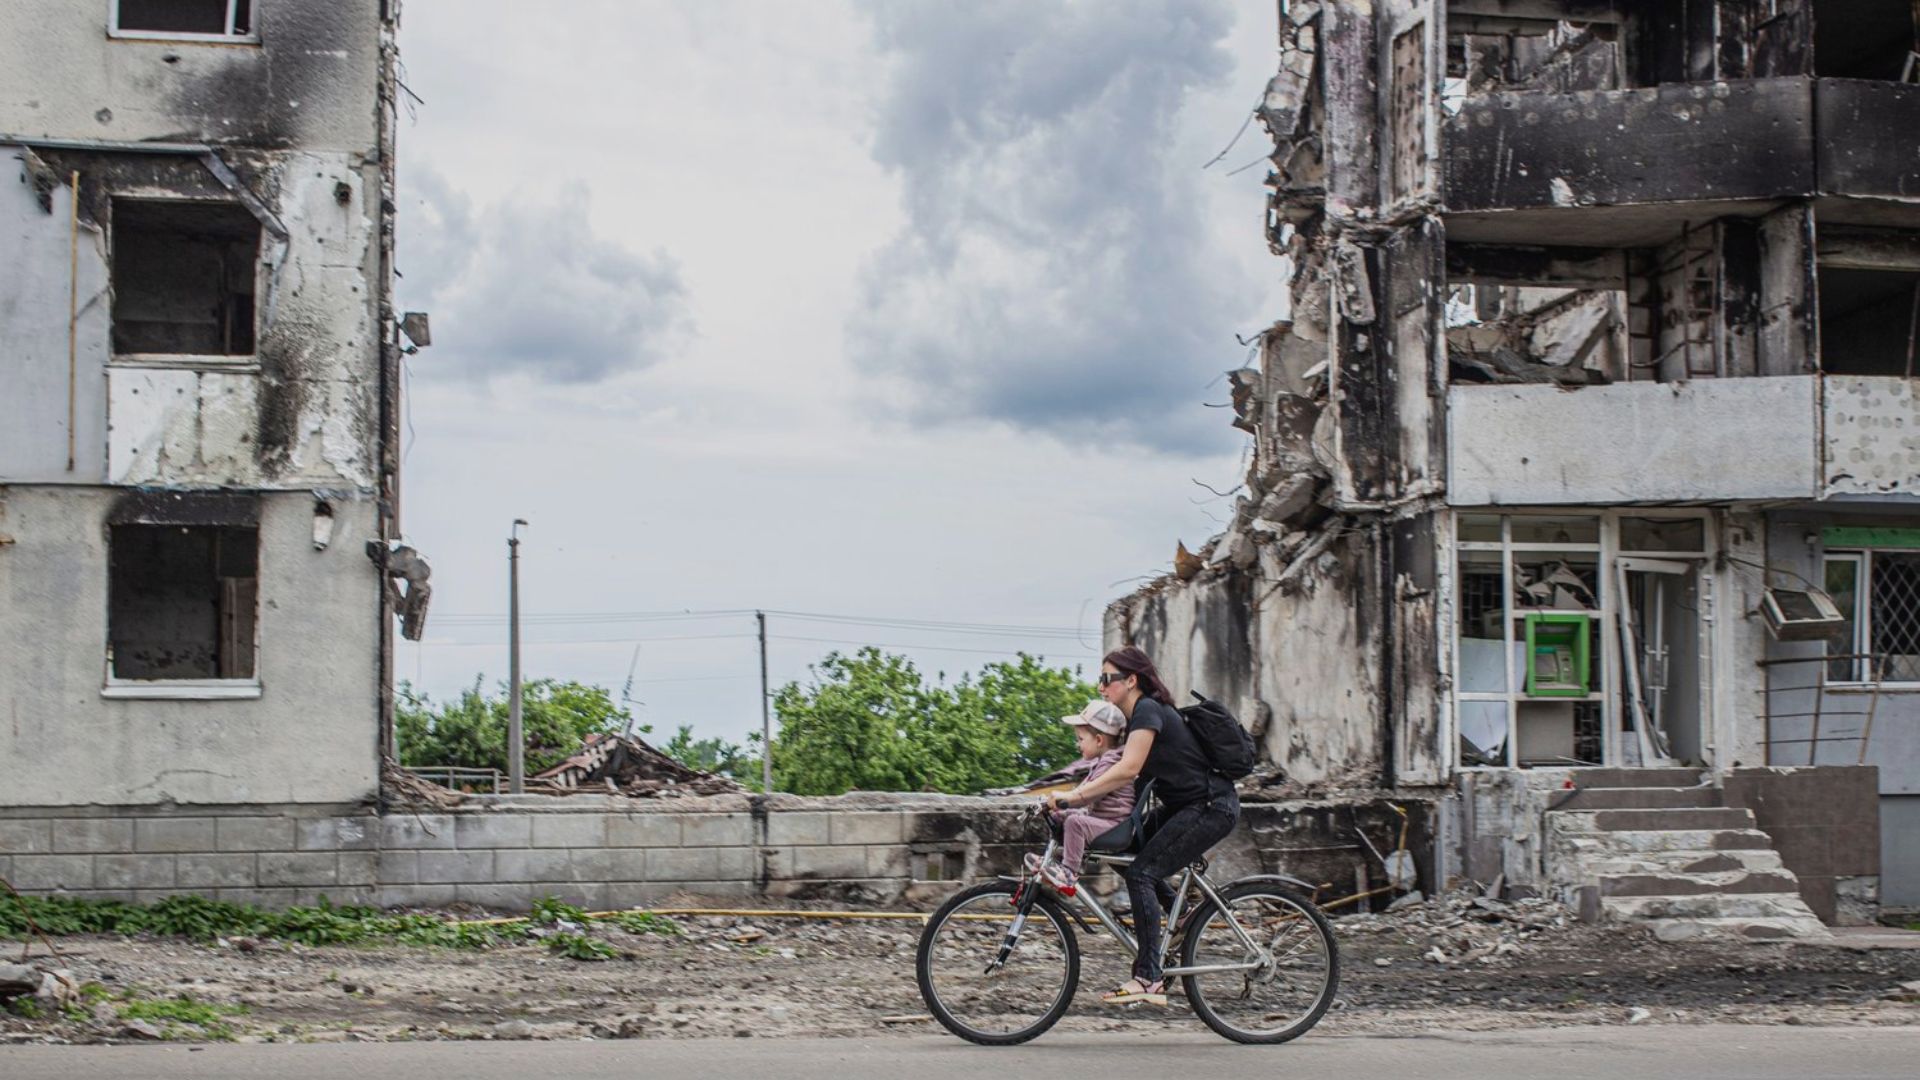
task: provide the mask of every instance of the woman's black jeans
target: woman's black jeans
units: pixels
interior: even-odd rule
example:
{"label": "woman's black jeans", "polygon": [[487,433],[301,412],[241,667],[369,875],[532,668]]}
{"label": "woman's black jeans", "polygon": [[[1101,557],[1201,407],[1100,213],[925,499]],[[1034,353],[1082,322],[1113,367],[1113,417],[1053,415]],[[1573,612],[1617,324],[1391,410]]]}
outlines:
{"label": "woman's black jeans", "polygon": [[1162,979],[1159,955],[1164,916],[1160,891],[1167,888],[1165,879],[1193,862],[1231,833],[1239,816],[1240,806],[1237,794],[1231,787],[1207,801],[1190,803],[1169,813],[1140,849],[1139,854],[1125,872],[1138,948],[1132,974],[1146,984]]}

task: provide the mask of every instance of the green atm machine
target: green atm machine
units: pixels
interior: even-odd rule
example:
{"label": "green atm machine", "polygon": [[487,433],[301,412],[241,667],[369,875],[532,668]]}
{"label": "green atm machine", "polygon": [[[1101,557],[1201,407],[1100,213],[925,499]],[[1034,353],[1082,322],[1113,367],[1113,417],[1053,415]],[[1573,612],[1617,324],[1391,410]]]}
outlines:
{"label": "green atm machine", "polygon": [[1526,695],[1530,697],[1585,697],[1589,694],[1591,654],[1591,615],[1576,613],[1533,613],[1525,616]]}

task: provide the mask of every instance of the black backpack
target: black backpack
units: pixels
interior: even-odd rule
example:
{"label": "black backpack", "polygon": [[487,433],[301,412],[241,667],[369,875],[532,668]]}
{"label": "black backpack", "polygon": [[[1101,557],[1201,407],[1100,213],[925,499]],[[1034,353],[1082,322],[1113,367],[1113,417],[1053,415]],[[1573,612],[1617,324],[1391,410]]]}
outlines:
{"label": "black backpack", "polygon": [[1233,781],[1245,777],[1253,771],[1257,757],[1254,741],[1250,734],[1224,706],[1195,691],[1192,696],[1199,702],[1177,710],[1194,736],[1215,773]]}

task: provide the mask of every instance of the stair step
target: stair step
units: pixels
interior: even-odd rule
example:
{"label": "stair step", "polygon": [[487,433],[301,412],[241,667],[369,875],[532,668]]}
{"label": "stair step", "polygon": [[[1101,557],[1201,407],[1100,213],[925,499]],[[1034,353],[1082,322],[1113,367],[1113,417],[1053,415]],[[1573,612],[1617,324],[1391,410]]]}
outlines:
{"label": "stair step", "polygon": [[1652,873],[1609,875],[1599,876],[1599,886],[1603,897],[1631,897],[1777,894],[1799,896],[1799,884],[1796,876],[1784,871],[1767,871],[1755,872],[1737,871],[1687,874]]}
{"label": "stair step", "polygon": [[1777,871],[1785,868],[1778,852],[1767,848],[1724,851],[1700,851],[1696,850],[1620,852],[1570,852],[1568,857],[1555,860],[1564,867],[1560,877],[1590,880],[1596,876],[1642,874],[1698,874],[1737,871]]}
{"label": "stair step", "polygon": [[1599,831],[1680,831],[1738,829],[1752,829],[1755,821],[1751,811],[1743,808],[1677,808],[1673,809],[1619,809],[1588,811],[1554,812],[1570,820],[1566,823],[1578,829],[1582,818],[1591,818],[1590,828]]}
{"label": "stair step", "polygon": [[1797,893],[1791,895],[1775,893],[1743,894],[1710,893],[1684,896],[1615,896],[1602,898],[1602,909],[1610,919],[1630,921],[1675,918],[1810,918],[1818,920]]}
{"label": "stair step", "polygon": [[[1772,840],[1765,832],[1750,828],[1735,829],[1682,829],[1591,831],[1574,830],[1551,832],[1550,844],[1554,850],[1627,854],[1680,851],[1705,852],[1748,850],[1773,850]],[[1550,830],[1554,824],[1551,819],[1562,815],[1549,815]]]}
{"label": "stair step", "polygon": [[1720,789],[1709,787],[1582,787],[1573,792],[1554,810],[1559,811],[1583,811],[1613,809],[1711,808],[1722,806]]}
{"label": "stair step", "polygon": [[1571,779],[1577,788],[1664,787],[1689,787],[1701,784],[1704,773],[1699,769],[1673,767],[1669,768],[1582,768],[1571,770]]}
{"label": "stair step", "polygon": [[1831,936],[1831,932],[1815,917],[1735,918],[1679,918],[1650,920],[1648,924],[1656,939],[1665,942],[1677,942],[1693,940],[1729,940],[1761,943],[1786,939],[1822,938]]}

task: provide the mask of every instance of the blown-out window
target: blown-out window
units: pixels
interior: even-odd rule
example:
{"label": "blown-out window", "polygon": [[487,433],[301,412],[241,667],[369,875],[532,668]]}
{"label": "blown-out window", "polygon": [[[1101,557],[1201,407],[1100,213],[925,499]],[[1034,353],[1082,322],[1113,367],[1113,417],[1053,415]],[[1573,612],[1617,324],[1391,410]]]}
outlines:
{"label": "blown-out window", "polygon": [[251,680],[256,677],[257,571],[258,531],[253,527],[129,523],[110,526],[109,673],[112,680],[160,681]]}
{"label": "blown-out window", "polygon": [[251,356],[255,345],[256,269],[260,245],[260,224],[244,206],[222,202],[114,200],[111,226],[112,342],[116,356],[147,355]]}

